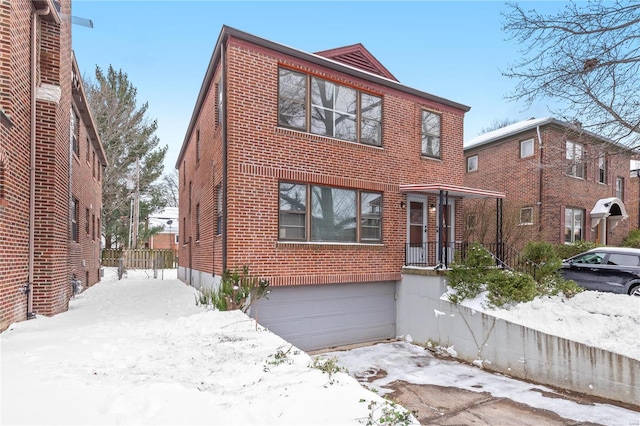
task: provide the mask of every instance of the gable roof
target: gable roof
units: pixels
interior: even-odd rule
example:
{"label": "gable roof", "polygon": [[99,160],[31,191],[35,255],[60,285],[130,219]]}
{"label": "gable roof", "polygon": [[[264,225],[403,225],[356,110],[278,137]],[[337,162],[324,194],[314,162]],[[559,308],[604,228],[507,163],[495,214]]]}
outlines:
{"label": "gable roof", "polygon": [[438,96],[403,85],[394,79],[384,77],[339,61],[315,54],[306,52],[264,39],[242,31],[223,25],[215,47],[210,59],[183,142],[182,146],[176,161],[175,168],[179,168],[189,142],[189,137],[192,133],[198,116],[206,98],[213,80],[214,73],[222,59],[222,54],[225,44],[230,37],[250,43],[255,45],[281,54],[290,56],[339,72],[405,93],[405,94],[420,97],[460,111],[464,113],[469,111],[471,107]]}
{"label": "gable roof", "polygon": [[317,52],[314,54],[321,56],[340,62],[389,79],[396,81],[398,81],[362,44],[358,43],[353,45]]}
{"label": "gable roof", "polygon": [[587,130],[582,129],[578,125],[550,117],[546,117],[537,119],[533,118],[515,123],[478,136],[464,143],[464,150],[475,148],[505,139],[543,125],[555,125],[571,131],[582,133],[590,137],[615,146],[624,150],[633,152],[633,149]]}

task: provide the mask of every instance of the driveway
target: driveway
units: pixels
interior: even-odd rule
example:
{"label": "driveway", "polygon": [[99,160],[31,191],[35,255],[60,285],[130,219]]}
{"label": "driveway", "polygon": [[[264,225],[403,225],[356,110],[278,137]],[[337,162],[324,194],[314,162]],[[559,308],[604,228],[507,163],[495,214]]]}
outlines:
{"label": "driveway", "polygon": [[590,425],[640,426],[640,412],[637,407],[625,407],[585,395],[570,393],[492,373],[478,367],[459,362],[451,358],[437,357],[421,347],[401,341],[386,341],[373,344],[336,348],[329,351],[315,351],[312,355],[338,359],[340,365],[344,367],[365,386],[398,403],[414,413],[422,425],[484,425],[499,426]]}

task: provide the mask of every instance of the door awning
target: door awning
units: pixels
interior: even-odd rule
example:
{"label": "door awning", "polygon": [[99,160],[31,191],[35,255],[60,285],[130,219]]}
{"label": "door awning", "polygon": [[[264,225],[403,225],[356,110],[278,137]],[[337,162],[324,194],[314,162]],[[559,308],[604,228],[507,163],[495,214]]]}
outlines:
{"label": "door awning", "polygon": [[398,186],[401,193],[420,193],[437,194],[441,191],[447,192],[449,196],[453,197],[468,198],[505,198],[505,194],[501,192],[492,191],[481,189],[445,184],[407,184]]}
{"label": "door awning", "polygon": [[612,197],[610,198],[598,199],[590,213],[591,221],[591,227],[595,228],[602,218],[607,218],[611,230],[617,225],[619,221],[629,218],[624,205],[620,198]]}

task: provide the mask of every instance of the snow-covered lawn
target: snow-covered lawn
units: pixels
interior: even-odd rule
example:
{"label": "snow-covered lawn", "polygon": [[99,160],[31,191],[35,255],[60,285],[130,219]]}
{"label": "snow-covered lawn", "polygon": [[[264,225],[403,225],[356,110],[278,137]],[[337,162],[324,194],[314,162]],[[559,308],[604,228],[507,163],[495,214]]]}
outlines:
{"label": "snow-covered lawn", "polygon": [[223,312],[206,310],[195,305],[195,290],[175,279],[175,271],[165,271],[164,280],[148,278],[144,271],[130,271],[128,278],[118,281],[113,270],[107,270],[106,279],[72,299],[68,312],[49,318],[40,316],[34,320],[14,324],[0,335],[1,387],[0,424],[272,424],[358,424],[369,416],[368,401],[383,403],[382,398],[361,386],[355,379],[344,373],[334,374],[331,379],[321,370],[309,367],[311,356],[294,348],[278,336],[265,330],[239,311]]}
{"label": "snow-covered lawn", "polygon": [[560,296],[548,296],[537,298],[530,302],[517,304],[506,309],[493,309],[485,307],[485,294],[473,300],[465,300],[461,304],[468,307],[511,322],[557,336],[640,360],[640,297],[632,297],[627,295],[590,291],[584,291],[571,298]]}

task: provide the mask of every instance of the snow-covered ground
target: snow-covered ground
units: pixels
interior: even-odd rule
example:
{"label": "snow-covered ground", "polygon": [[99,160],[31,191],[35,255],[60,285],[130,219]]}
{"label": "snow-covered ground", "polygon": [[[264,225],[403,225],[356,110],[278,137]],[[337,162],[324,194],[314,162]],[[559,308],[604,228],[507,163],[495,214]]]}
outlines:
{"label": "snow-covered ground", "polygon": [[484,294],[474,300],[464,300],[461,304],[481,312],[552,335],[561,337],[640,360],[640,297],[634,297],[618,294],[590,291],[584,291],[571,298],[560,296],[548,296],[537,298],[530,302],[517,304],[506,309],[496,309],[486,308],[486,299]]}
{"label": "snow-covered ground", "polygon": [[[353,378],[342,372],[332,374],[310,367],[314,360],[238,311],[226,312],[209,311],[195,305],[195,290],[175,279],[175,271],[166,271],[155,280],[146,271],[130,271],[128,278],[118,281],[114,269],[107,269],[103,281],[72,299],[69,311],[50,318],[44,317],[14,324],[0,335],[0,424],[355,424],[367,423],[369,416],[380,416],[381,408],[369,409],[369,401],[376,401],[379,408],[385,403],[382,397],[364,388]],[[335,358],[354,375],[383,368],[388,375],[368,385],[384,394],[386,385],[396,380],[450,386],[508,396],[523,403],[553,411],[566,418],[608,425],[639,425],[640,413],[605,404],[586,406],[564,400],[540,396],[540,387],[490,374],[478,368],[435,358],[422,348],[405,342],[394,342],[322,355],[323,359]],[[579,328],[569,310],[563,319],[579,332],[595,329],[590,322]],[[627,300],[619,299],[611,308],[620,310]],[[415,362],[416,356],[423,359],[419,367]],[[528,317],[539,321],[539,313]],[[632,304],[627,309],[637,309],[638,305]]]}

